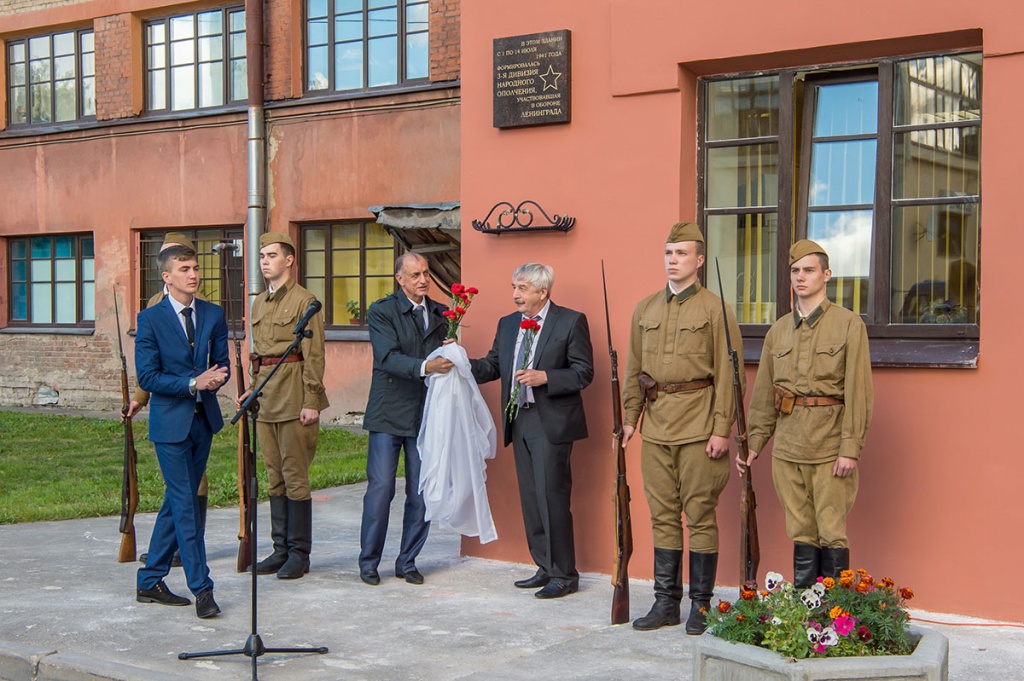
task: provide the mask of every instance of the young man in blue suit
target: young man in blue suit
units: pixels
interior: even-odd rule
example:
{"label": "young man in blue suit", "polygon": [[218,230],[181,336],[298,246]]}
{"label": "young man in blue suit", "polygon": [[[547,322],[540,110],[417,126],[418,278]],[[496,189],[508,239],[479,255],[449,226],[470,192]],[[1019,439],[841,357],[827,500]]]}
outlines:
{"label": "young man in blue suit", "polygon": [[214,599],[201,526],[197,492],[206,467],[213,434],[222,429],[223,421],[215,392],[228,381],[229,365],[226,321],[221,307],[196,298],[200,277],[196,251],[180,245],[161,251],[157,261],[169,294],[162,302],[139,313],[135,349],[136,369],[140,387],[151,393],[149,431],[166,485],[164,501],[155,522],[146,564],[137,573],[137,598],[138,602],[180,606],[189,605],[190,601],[171,592],[162,579],[169,573],[173,552],[178,548],[189,588],[196,597],[196,611],[199,618],[213,617],[221,612]]}
{"label": "young man in blue suit", "polygon": [[[554,280],[552,267],[530,262],[516,269],[512,277],[513,301],[518,311],[500,319],[492,349],[484,359],[471,360],[474,377],[479,384],[500,379],[504,443],[513,447],[524,522],[529,550],[538,568],[534,576],[514,582],[518,588],[540,588],[534,595],[541,599],[559,598],[578,591],[579,576],[575,562],[573,521],[570,506],[572,481],[570,459],[573,443],[588,436],[581,391],[591,383],[594,374],[592,348],[586,315],[555,304],[549,299]],[[539,323],[529,356],[520,352],[526,332],[520,326],[527,319]],[[520,384],[521,404],[510,418],[506,406],[515,383]]]}

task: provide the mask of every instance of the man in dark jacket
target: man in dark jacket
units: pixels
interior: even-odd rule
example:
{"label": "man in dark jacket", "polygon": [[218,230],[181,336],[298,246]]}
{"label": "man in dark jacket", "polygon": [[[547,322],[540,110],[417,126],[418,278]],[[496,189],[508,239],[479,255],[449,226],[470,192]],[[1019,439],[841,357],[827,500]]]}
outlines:
{"label": "man in dark jacket", "polygon": [[428,262],[419,254],[407,253],[396,259],[395,274],[400,290],[372,304],[367,315],[373,358],[372,382],[363,425],[369,433],[367,469],[368,485],[364,498],[361,531],[360,578],[369,585],[380,584],[378,569],[385,543],[391,503],[395,494],[397,465],[401,451],[405,453],[406,498],[400,552],[395,564],[395,576],[413,584],[423,584],[423,577],[414,562],[426,540],[430,524],[425,519],[425,505],[419,490],[420,459],[416,444],[427,390],[424,378],[431,373],[447,373],[453,366],[449,360],[438,357],[426,362],[426,357],[444,342],[447,324],[442,314],[447,308],[426,296],[431,285]]}
{"label": "man in dark jacket", "polygon": [[[500,379],[502,383],[502,416],[505,446],[513,446],[526,534],[531,555],[539,568],[533,577],[514,582],[518,588],[538,588],[537,598],[558,598],[578,591],[579,576],[575,564],[573,522],[570,508],[572,443],[588,436],[581,391],[592,381],[594,372],[592,349],[586,315],[550,302],[553,268],[537,263],[522,264],[513,274],[513,301],[518,311],[500,319],[493,346],[486,357],[472,361],[472,370],[478,384]],[[516,403],[509,407],[510,395]]]}

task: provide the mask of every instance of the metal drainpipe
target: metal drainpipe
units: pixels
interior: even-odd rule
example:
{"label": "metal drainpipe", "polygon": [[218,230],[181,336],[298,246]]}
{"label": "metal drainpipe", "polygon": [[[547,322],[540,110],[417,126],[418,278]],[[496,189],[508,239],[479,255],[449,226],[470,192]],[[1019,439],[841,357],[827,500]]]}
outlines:
{"label": "metal drainpipe", "polygon": [[[246,273],[249,312],[256,297],[262,290],[262,274],[259,264],[260,240],[266,220],[266,179],[265,146],[266,138],[264,112],[264,0],[245,0],[247,73],[248,96],[247,145],[248,154],[247,163],[248,186],[247,209],[247,222],[245,230]],[[252,351],[252,335],[250,327],[249,346]],[[251,314],[247,316],[251,327]]]}

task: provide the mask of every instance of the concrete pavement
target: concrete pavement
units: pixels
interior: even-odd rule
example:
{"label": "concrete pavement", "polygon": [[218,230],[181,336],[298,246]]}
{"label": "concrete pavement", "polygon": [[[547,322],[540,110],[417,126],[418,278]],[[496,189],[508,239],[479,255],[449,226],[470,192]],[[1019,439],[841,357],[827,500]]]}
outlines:
{"label": "concrete pavement", "polygon": [[[390,570],[397,551],[402,495],[396,499],[380,587],[369,587],[359,580],[356,565],[363,484],[318,491],[314,498],[313,572],[297,582],[260,577],[258,629],[266,647],[328,646],[329,654],[266,655],[258,659],[259,677],[268,681],[355,679],[371,681],[467,679],[495,681],[518,679],[690,679],[693,641],[680,626],[647,633],[608,624],[611,589],[607,575],[583,574],[580,593],[555,601],[538,601],[531,592],[512,588],[512,580],[532,574],[532,567],[459,556],[459,536],[434,529],[418,562],[427,584],[416,587],[394,578]],[[250,631],[250,576],[235,573],[238,521],[237,508],[210,510],[206,541],[222,617],[198,620],[192,607],[173,608],[134,601],[136,564],[117,564],[118,518],[105,518],[0,526],[0,679],[119,679],[142,681],[165,679],[251,679],[251,660],[243,656],[181,661],[177,653],[242,647]],[[1024,629],[1012,626],[927,626],[934,627],[950,638],[950,680],[1024,679]],[[645,613],[651,602],[652,582],[635,579],[631,585],[633,618]],[[155,513],[136,516],[140,552],[145,550]],[[267,552],[268,505],[260,504],[261,554]],[[175,569],[166,581],[173,591],[188,596],[181,570]],[[922,617],[971,624],[991,624],[951,616],[914,613]],[[719,590],[717,596],[735,600],[735,590]]]}

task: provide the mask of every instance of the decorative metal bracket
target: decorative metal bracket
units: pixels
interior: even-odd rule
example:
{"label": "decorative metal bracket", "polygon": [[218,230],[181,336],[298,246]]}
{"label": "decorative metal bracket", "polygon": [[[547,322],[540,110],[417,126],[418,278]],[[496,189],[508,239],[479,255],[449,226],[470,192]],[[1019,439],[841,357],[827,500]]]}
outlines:
{"label": "decorative metal bracket", "polygon": [[[554,231],[567,232],[575,225],[576,219],[572,217],[556,214],[552,217],[548,215],[540,205],[530,200],[526,200],[515,206],[505,200],[496,204],[482,221],[473,220],[471,224],[475,230],[484,233],[500,235],[506,233],[528,233],[546,231]],[[534,211],[538,212],[547,220],[547,224],[533,224],[535,216]],[[492,228],[488,221],[492,215],[501,208],[497,216],[497,226]]]}

